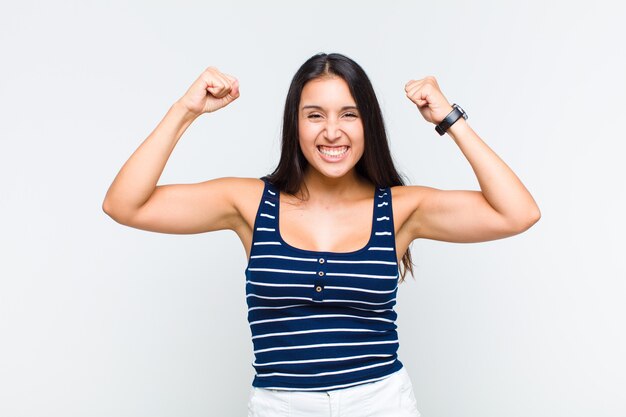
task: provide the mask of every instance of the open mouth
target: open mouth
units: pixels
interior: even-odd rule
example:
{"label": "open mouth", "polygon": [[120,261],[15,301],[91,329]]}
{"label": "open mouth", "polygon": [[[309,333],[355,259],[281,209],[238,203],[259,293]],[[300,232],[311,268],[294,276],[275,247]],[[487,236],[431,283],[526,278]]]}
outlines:
{"label": "open mouth", "polygon": [[333,159],[341,159],[347,152],[350,146],[336,146],[332,147],[319,145],[317,148],[320,153],[324,156]]}

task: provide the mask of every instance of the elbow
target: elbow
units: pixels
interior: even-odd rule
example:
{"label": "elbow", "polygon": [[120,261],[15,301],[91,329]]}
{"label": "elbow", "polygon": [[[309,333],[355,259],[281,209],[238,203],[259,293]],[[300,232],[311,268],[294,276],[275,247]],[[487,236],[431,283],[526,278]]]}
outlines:
{"label": "elbow", "polygon": [[102,204],[102,209],[105,214],[114,219],[115,219],[114,210],[114,208],[111,202],[105,198]]}
{"label": "elbow", "polygon": [[121,224],[121,222],[119,218],[111,207],[109,202],[108,204],[106,200],[105,200],[102,205],[102,209],[104,213],[116,222]]}
{"label": "elbow", "polygon": [[102,204],[102,209],[104,213],[110,216],[110,209],[108,201],[105,199]]}
{"label": "elbow", "polygon": [[120,214],[120,211],[115,209],[115,207],[111,202],[106,199],[105,199],[102,204],[102,208],[103,212],[116,222],[120,224],[126,224],[126,220],[123,218],[125,217]]}
{"label": "elbow", "polygon": [[540,220],[541,216],[541,211],[537,208],[530,213],[524,224],[523,231],[527,230]]}
{"label": "elbow", "polygon": [[510,222],[510,226],[512,230],[512,234],[518,234],[523,232],[527,230],[540,220],[541,216],[541,213],[537,205],[529,209],[521,216],[513,221]]}
{"label": "elbow", "polygon": [[541,212],[537,204],[536,203],[532,205],[532,207],[528,210],[528,214],[527,223],[528,225],[526,229],[530,228],[532,226],[540,220],[541,216]]}
{"label": "elbow", "polygon": [[535,208],[533,211],[532,219],[531,223],[529,227],[533,225],[539,221],[541,217],[541,213],[539,208],[537,207],[539,206],[535,206]]}

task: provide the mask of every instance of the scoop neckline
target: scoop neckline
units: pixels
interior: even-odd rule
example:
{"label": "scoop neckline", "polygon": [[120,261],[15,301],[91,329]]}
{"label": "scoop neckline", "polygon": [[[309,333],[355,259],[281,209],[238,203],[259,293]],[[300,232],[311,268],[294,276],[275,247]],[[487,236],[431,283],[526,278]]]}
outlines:
{"label": "scoop neckline", "polygon": [[370,234],[367,243],[361,248],[353,251],[347,252],[318,251],[302,249],[291,245],[283,239],[280,228],[280,212],[281,194],[280,190],[276,189],[277,195],[276,202],[277,200],[276,209],[276,236],[283,246],[294,251],[307,254],[318,254],[338,256],[348,256],[362,252],[368,249],[372,245],[374,234],[374,223],[376,215],[376,197],[379,187],[375,186],[373,191],[372,210],[370,225]]}

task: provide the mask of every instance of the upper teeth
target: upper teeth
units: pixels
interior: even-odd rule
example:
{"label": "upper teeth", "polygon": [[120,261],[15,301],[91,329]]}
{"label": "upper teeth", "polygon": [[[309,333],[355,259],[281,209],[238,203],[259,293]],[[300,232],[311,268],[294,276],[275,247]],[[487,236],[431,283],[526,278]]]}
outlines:
{"label": "upper teeth", "polygon": [[342,154],[346,152],[348,148],[347,146],[329,148],[327,147],[320,146],[319,148],[320,152],[326,155],[331,156],[337,156]]}

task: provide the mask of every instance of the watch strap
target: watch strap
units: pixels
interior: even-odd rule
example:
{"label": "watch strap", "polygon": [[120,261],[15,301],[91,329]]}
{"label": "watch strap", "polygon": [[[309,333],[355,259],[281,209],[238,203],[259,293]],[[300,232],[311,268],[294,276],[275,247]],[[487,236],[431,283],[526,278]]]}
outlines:
{"label": "watch strap", "polygon": [[436,125],[435,129],[440,136],[444,135],[449,128],[459,119],[462,117],[466,120],[468,117],[464,110],[458,105],[455,103],[452,105],[453,109],[442,121],[442,122]]}

